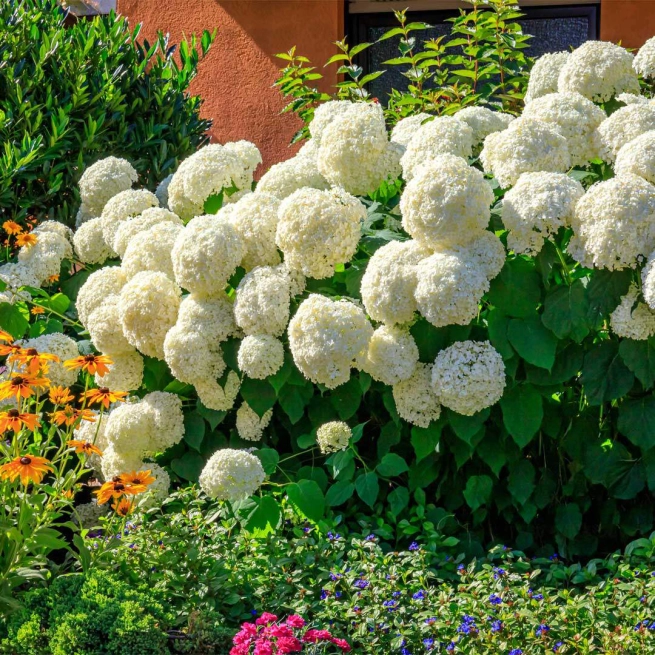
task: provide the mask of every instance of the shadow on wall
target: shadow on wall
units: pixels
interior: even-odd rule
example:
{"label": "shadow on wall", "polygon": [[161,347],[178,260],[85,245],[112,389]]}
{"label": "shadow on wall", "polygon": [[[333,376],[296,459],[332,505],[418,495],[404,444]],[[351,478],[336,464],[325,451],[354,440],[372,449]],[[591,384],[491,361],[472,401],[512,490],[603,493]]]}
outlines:
{"label": "shadow on wall", "polygon": [[[157,29],[170,33],[172,42],[178,42],[182,36],[201,33],[203,29],[218,29],[216,40],[206,59],[202,63],[191,91],[204,97],[203,114],[214,121],[211,135],[214,142],[246,139],[255,143],[262,152],[264,163],[259,175],[268,167],[293,155],[297,148],[289,148],[288,144],[300,125],[300,121],[292,114],[279,115],[285,103],[273,85],[278,73],[278,60],[273,56],[297,44],[299,51],[321,66],[334,52],[332,42],[343,36],[343,0],[118,0],[118,12],[127,16],[132,24],[143,22],[142,38],[151,38]],[[337,80],[327,74],[323,86],[328,87]]]}

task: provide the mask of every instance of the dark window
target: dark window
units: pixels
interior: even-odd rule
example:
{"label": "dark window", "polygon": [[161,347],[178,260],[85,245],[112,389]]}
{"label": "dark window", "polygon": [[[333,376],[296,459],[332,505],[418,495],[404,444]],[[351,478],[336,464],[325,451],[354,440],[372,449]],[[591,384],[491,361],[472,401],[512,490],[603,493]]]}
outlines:
{"label": "dark window", "polygon": [[[523,32],[533,36],[526,52],[529,56],[536,57],[548,52],[555,52],[574,48],[591,39],[599,39],[599,4],[574,6],[532,7],[520,9],[526,15],[518,21],[522,26]],[[397,25],[392,11],[376,13],[352,13],[348,17],[349,40],[351,44],[376,41],[388,30]],[[449,34],[452,25],[445,20],[459,14],[455,11],[430,11],[408,12],[409,21],[422,21],[432,25],[431,29],[415,33],[419,39],[426,40]],[[381,69],[384,61],[399,56],[397,47],[398,38],[391,38],[368,49],[362,54],[360,63],[367,72]],[[407,85],[407,80],[400,72],[400,67],[392,66],[368,87],[373,95],[384,101],[392,88],[403,90]]]}

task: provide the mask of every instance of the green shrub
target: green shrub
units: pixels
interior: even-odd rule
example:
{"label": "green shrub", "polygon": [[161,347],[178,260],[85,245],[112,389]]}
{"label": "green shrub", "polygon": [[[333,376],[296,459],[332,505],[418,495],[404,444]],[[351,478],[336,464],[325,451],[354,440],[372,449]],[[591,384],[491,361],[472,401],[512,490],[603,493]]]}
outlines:
{"label": "green shrub", "polygon": [[49,587],[32,589],[21,596],[22,608],[8,618],[0,644],[1,652],[17,655],[118,655],[126,652],[153,655],[169,652],[167,629],[172,617],[165,608],[165,599],[153,593],[142,583],[127,582],[106,571],[94,570],[85,575],[70,575],[57,577]]}
{"label": "green shrub", "polygon": [[76,183],[86,166],[107,155],[128,157],[139,173],[141,184],[153,188],[164,177],[175,170],[180,160],[205,142],[210,122],[199,117],[201,98],[188,95],[189,84],[196,74],[199,60],[208,50],[213,38],[207,31],[203,34],[198,52],[195,37],[179,45],[180,64],[175,58],[167,37],[160,33],[153,44],[137,42],[140,26],[131,31],[125,18],[112,14],[66,27],[64,14],[56,0],[25,0],[21,2],[3,2],[0,6],[0,95],[3,99],[0,114],[0,222],[9,219],[23,221],[29,216],[54,218],[72,225],[79,205]]}

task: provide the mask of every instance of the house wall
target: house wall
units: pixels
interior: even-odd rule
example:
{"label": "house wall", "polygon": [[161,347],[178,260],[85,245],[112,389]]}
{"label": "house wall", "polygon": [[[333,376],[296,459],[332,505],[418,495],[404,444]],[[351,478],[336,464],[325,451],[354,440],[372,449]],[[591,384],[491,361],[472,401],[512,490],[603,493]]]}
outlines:
{"label": "house wall", "polygon": [[[201,62],[199,74],[192,87],[192,92],[204,97],[203,114],[213,119],[212,140],[216,142],[244,139],[254,142],[261,150],[264,161],[264,169],[291,156],[295,150],[287,145],[302,123],[294,115],[279,115],[285,103],[278,90],[272,87],[282,62],[273,55],[290,50],[293,45],[320,68],[334,52],[333,42],[343,37],[344,0],[118,0],[118,12],[129,17],[130,22],[143,22],[142,37],[149,38],[159,29],[170,33],[172,42],[177,43],[184,35],[201,34],[203,30],[218,28],[216,40],[207,57]],[[336,82],[335,66],[321,71],[325,76],[321,86],[326,90]]]}
{"label": "house wall", "polygon": [[[204,98],[203,115],[213,118],[212,140],[219,142],[242,139],[253,141],[262,150],[265,168],[292,155],[295,149],[288,146],[291,138],[301,125],[295,115],[279,113],[285,104],[277,89],[271,87],[282,63],[273,56],[296,45],[298,53],[308,56],[325,76],[319,86],[328,91],[336,81],[335,66],[322,70],[323,63],[335,52],[333,42],[344,35],[344,0],[117,0],[117,9],[134,23],[143,22],[142,36],[149,38],[159,29],[169,32],[174,43],[185,35],[200,34],[203,29],[218,29],[217,40],[206,59],[201,62],[199,75],[191,89]],[[601,0],[600,39],[621,42],[624,46],[636,48],[655,33],[655,0]],[[450,0],[430,0],[431,7],[440,8],[439,2]],[[531,3],[545,4],[547,0],[527,0]],[[559,0],[549,0],[548,4],[557,4]]]}

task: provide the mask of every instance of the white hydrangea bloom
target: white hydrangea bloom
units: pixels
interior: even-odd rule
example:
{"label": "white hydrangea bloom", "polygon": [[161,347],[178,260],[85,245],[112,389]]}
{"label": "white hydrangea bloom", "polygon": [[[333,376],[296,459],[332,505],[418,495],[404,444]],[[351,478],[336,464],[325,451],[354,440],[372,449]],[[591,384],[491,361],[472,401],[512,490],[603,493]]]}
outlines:
{"label": "white hydrangea bloom", "polygon": [[164,342],[164,358],[175,378],[181,382],[189,384],[195,384],[204,380],[215,380],[222,375],[225,369],[225,363],[220,352],[219,343],[215,341],[215,347],[210,349],[210,343],[201,332],[186,328],[178,322],[167,333]]}
{"label": "white hydrangea bloom", "polygon": [[142,454],[137,451],[117,450],[115,446],[110,444],[103,452],[103,456],[101,459],[101,467],[102,475],[105,480],[109,480],[121,474],[139,470],[142,464]]}
{"label": "white hydrangea bloom", "polygon": [[637,137],[647,132],[655,129],[655,105],[632,104],[617,110],[600,125],[598,129],[601,141],[601,157],[608,162],[613,162],[621,148]]}
{"label": "white hydrangea bloom", "polygon": [[94,216],[99,216],[109,199],[122,192],[131,188],[138,178],[137,172],[127,160],[111,156],[100,160],[86,168],[78,184],[82,201],[87,210]]}
{"label": "white hydrangea bloom", "polygon": [[420,262],[417,268],[418,283],[414,294],[419,312],[434,326],[439,327],[455,324],[466,325],[478,315],[478,303],[489,288],[489,283],[485,271],[471,258],[466,258],[451,252],[438,252]]}
{"label": "white hydrangea bloom", "polygon": [[502,396],[505,386],[505,366],[501,356],[489,342],[461,341],[439,352],[432,369],[432,386],[441,404],[457,413],[470,416],[498,402]]}
{"label": "white hydrangea bloom", "polygon": [[264,431],[270,423],[273,413],[270,409],[260,418],[256,412],[244,401],[236,412],[236,427],[240,438],[249,441],[258,441],[262,438]]}
{"label": "white hydrangea bloom", "polygon": [[377,250],[369,260],[362,279],[360,292],[368,315],[374,320],[383,322],[387,324],[406,323],[411,321],[417,308],[414,293],[417,283],[417,265],[431,253],[414,240],[402,241],[392,241]]}
{"label": "white hydrangea bloom", "polygon": [[440,155],[425,164],[407,185],[400,201],[403,227],[414,239],[427,248],[440,249],[466,244],[472,240],[487,227],[490,217],[490,207],[494,200],[493,191],[481,172],[470,166],[462,158],[452,155]]}
{"label": "white hydrangea bloom", "polygon": [[[40,287],[41,282],[36,276],[31,267],[23,263],[7,263],[0,266],[0,280],[6,284],[9,291],[15,293],[21,286],[28,286],[36,288]],[[26,297],[31,297],[26,291]]]}
{"label": "white hydrangea bloom", "polygon": [[63,259],[71,260],[73,256],[73,249],[68,239],[55,231],[45,231],[36,234],[37,241],[34,245],[20,248],[18,254],[18,263],[28,267],[42,284],[50,276],[59,275]]}
{"label": "white hydrangea bloom", "polygon": [[561,227],[570,225],[578,200],[585,194],[581,184],[565,174],[539,172],[537,173],[526,173],[520,176],[515,186],[505,194],[502,209],[502,218],[504,226],[509,231],[507,243],[509,248],[518,254],[529,254],[534,256],[541,251],[545,240],[555,235]]}
{"label": "white hydrangea bloom", "polygon": [[170,209],[186,220],[203,213],[204,202],[210,197],[234,187],[240,190],[250,187],[255,167],[261,162],[261,155],[253,144],[244,141],[230,144],[211,144],[201,148],[182,162],[168,185],[168,204]]}
{"label": "white hydrangea bloom", "polygon": [[274,268],[288,277],[291,297],[294,298],[304,293],[306,286],[306,278],[302,272],[296,269],[290,269],[286,262],[283,262],[278,266]]}
{"label": "white hydrangea bloom", "polygon": [[193,293],[211,295],[217,295],[224,291],[228,280],[235,271],[241,260],[244,252],[243,241],[235,229],[226,219],[213,215],[205,215],[193,218],[179,234],[172,249],[172,261],[177,284]]}
{"label": "white hydrangea bloom", "polygon": [[177,394],[159,391],[155,391],[145,395],[140,404],[146,406],[152,411],[155,428],[151,439],[150,450],[157,452],[162,452],[180,442],[185,435],[184,418],[182,410],[182,401]]}
{"label": "white hydrangea bloom", "polygon": [[345,422],[339,421],[333,421],[321,425],[317,430],[317,443],[322,454],[328,454],[346,449],[352,436],[352,430]]}
{"label": "white hydrangea bloom", "polygon": [[116,266],[108,266],[93,272],[79,290],[75,303],[78,315],[82,324],[86,324],[89,316],[94,310],[104,303],[106,297],[120,293],[127,280],[124,273],[120,267]]}
{"label": "white hydrangea bloom", "polygon": [[59,221],[51,220],[47,220],[40,223],[34,228],[33,233],[37,235],[39,234],[53,232],[66,239],[70,243],[72,243],[73,235],[73,231],[67,226]]}
{"label": "white hydrangea bloom", "polygon": [[570,168],[571,160],[566,139],[549,124],[539,121],[520,118],[511,123],[506,131],[491,133],[485,140],[480,156],[485,171],[493,173],[502,188],[507,188],[515,184],[522,173],[543,171],[552,172],[565,172]]}
{"label": "white hydrangea bloom", "polygon": [[300,306],[289,324],[288,332],[290,349],[297,367],[305,377],[316,383],[320,383],[331,389],[343,384],[349,379],[354,360],[366,349],[373,333],[373,329],[362,310],[353,303],[346,300],[335,301],[321,295],[311,294]]}
{"label": "white hydrangea bloom", "polygon": [[175,214],[164,208],[158,207],[152,207],[143,211],[139,216],[132,218],[120,223],[114,238],[114,244],[115,252],[122,258],[130,242],[140,233],[148,230],[154,226],[161,223],[168,222],[180,226],[184,225],[181,219]]}
{"label": "white hydrangea bloom", "polygon": [[82,225],[93,218],[98,217],[91,213],[88,207],[87,208],[83,202],[79,208],[77,214],[76,213],[75,228],[78,229]]}
{"label": "white hydrangea bloom", "polygon": [[419,351],[414,339],[407,329],[396,326],[390,326],[382,325],[374,331],[368,346],[367,353],[358,360],[358,367],[371,375],[374,379],[389,385],[394,385],[409,378],[413,373],[419,360]]}
{"label": "white hydrangea bloom", "polygon": [[229,371],[224,387],[211,378],[194,384],[200,400],[205,407],[219,411],[229,411],[233,406],[239,391],[240,385],[240,380],[237,374],[233,371]]}
{"label": "white hydrangea bloom", "polygon": [[236,203],[228,205],[219,212],[219,216],[227,219],[235,229],[243,242],[244,252],[240,265],[247,271],[259,266],[275,266],[281,262],[275,241],[280,201],[277,197],[262,192],[247,194]]}
{"label": "white hydrangea bloom", "polygon": [[547,94],[527,104],[521,116],[525,119],[539,120],[552,126],[567,140],[572,166],[584,166],[592,159],[597,158],[601,151],[600,133],[596,130],[607,117],[604,111],[579,93],[568,92]]}
{"label": "white hydrangea bloom", "polygon": [[366,216],[366,208],[358,199],[340,189],[326,191],[306,188],[297,191],[282,201],[279,211],[279,219],[276,236],[276,243],[283,252],[288,266],[301,271],[306,276],[320,279],[333,276],[335,264],[348,262],[355,253],[360,236],[361,222]]}
{"label": "white hydrangea bloom", "polygon": [[570,52],[557,52],[555,53],[548,53],[537,58],[530,72],[525,99],[526,104],[531,102],[537,98],[558,91],[558,80],[562,68],[570,56]]}
{"label": "white hydrangea bloom", "polygon": [[477,106],[468,106],[455,113],[454,117],[461,121],[465,122],[470,126],[473,131],[473,143],[474,147],[480,145],[489,134],[507,129],[509,125],[516,117],[503,112],[493,111],[485,107]]}
{"label": "white hydrangea bloom", "polygon": [[96,349],[102,352],[113,355],[126,354],[134,351],[134,347],[126,339],[121,325],[118,306],[120,299],[118,295],[109,295],[101,305],[92,311],[84,324]]}
{"label": "white hydrangea bloom", "polygon": [[258,267],[245,275],[239,284],[236,291],[236,301],[234,307],[234,315],[237,325],[247,334],[269,334],[273,336],[280,336],[286,328],[289,320],[290,294],[289,278],[285,271],[276,267]]}
{"label": "white hydrangea bloom", "polygon": [[355,195],[365,195],[376,190],[385,179],[397,179],[400,173],[400,157],[403,151],[396,144],[389,144],[382,107],[378,104],[362,103],[354,103],[351,107],[334,118],[323,130],[317,157],[318,170],[331,185],[339,186]]}
{"label": "white hydrangea bloom", "polygon": [[649,257],[641,273],[642,287],[643,296],[646,302],[651,309],[655,309],[655,251]]}
{"label": "white hydrangea bloom", "polygon": [[221,342],[232,336],[237,336],[238,330],[234,316],[234,306],[230,299],[223,293],[216,296],[208,297],[199,296],[192,294],[184,298],[180,306],[177,325],[189,331],[197,332],[202,335],[207,341],[216,346]]}
{"label": "white hydrangea bloom", "polygon": [[122,288],[118,305],[121,325],[127,341],[145,355],[164,360],[164,340],[167,332],[175,324],[180,304],[180,289],[164,273],[147,271],[137,274]]}
{"label": "white hydrangea bloom", "polygon": [[394,126],[390,136],[390,141],[400,145],[406,148],[409,142],[416,132],[426,120],[433,118],[434,116],[427,113],[424,112],[409,116],[402,119]]}
{"label": "white hydrangea bloom", "polygon": [[261,335],[248,335],[241,342],[238,353],[238,365],[240,370],[249,377],[256,379],[264,379],[275,374],[284,364],[284,347],[280,340],[271,335],[263,334]]}
{"label": "white hydrangea bloom", "polygon": [[155,195],[159,201],[160,207],[164,208],[168,208],[168,188],[172,179],[174,174],[170,174],[162,180],[157,187],[155,191]]}
{"label": "white hydrangea bloom", "polygon": [[587,41],[570,54],[560,72],[558,80],[558,92],[576,92],[593,101],[606,102],[616,95],[625,92],[639,93],[639,82],[633,67],[633,55],[620,46],[604,41]]}
{"label": "white hydrangea bloom", "polygon": [[427,428],[431,421],[437,420],[441,413],[441,406],[432,386],[431,379],[431,368],[428,364],[418,363],[413,373],[409,378],[394,385],[392,391],[398,415],[406,421],[419,427]]}
{"label": "white hydrangea bloom", "polygon": [[635,71],[644,78],[649,79],[655,77],[655,37],[654,37],[647,40],[642,46],[634,58],[633,65]]}
{"label": "white hydrangea bloom", "polygon": [[90,529],[100,526],[100,518],[108,513],[109,509],[107,505],[98,505],[97,500],[93,498],[92,502],[76,505],[74,509],[76,513],[74,520],[79,523],[80,527],[84,529]]}
{"label": "white hydrangea bloom", "polygon": [[128,279],[133,278],[137,273],[145,271],[158,271],[163,273],[173,280],[174,276],[171,252],[176,239],[179,234],[184,228],[180,225],[169,221],[165,221],[157,224],[133,237],[125,251],[122,261],[122,267]]}
{"label": "white hydrangea bloom", "polygon": [[620,101],[627,105],[634,104],[641,104],[645,105],[649,104],[649,99],[644,96],[631,93],[623,93],[616,96],[616,100]]}
{"label": "white hydrangea bloom", "polygon": [[87,264],[103,264],[106,260],[115,256],[114,252],[106,243],[103,234],[103,225],[101,217],[97,217],[84,222],[75,232],[73,241],[75,252],[80,261]]}
{"label": "white hydrangea bloom", "polygon": [[281,200],[287,197],[299,189],[306,187],[320,189],[329,189],[329,184],[319,172],[315,158],[298,153],[297,155],[285,161],[273,165],[260,179],[255,190],[255,194],[270,194]]}
{"label": "white hydrangea bloom", "polygon": [[[148,405],[141,402],[132,402],[118,405],[108,415],[105,428],[105,436],[107,443],[119,457],[140,457],[153,450],[153,441],[155,437],[155,421],[154,410]],[[103,461],[103,472],[106,477],[105,468]],[[103,459],[107,454],[103,453]]]}
{"label": "white hydrangea bloom", "polygon": [[123,391],[133,391],[140,388],[143,380],[144,362],[143,358],[137,351],[133,350],[130,352],[117,355],[111,354],[112,364],[108,365],[109,371],[103,376],[95,374],[95,381],[98,386],[103,386],[112,390]]}
{"label": "white hydrangea bloom", "polygon": [[450,116],[441,116],[421,125],[417,130],[407,145],[406,150],[401,159],[401,163],[404,179],[409,182],[417,173],[421,166],[441,155],[448,154],[457,156],[465,159],[471,156],[474,143],[474,134],[472,129],[466,122]]}
{"label": "white hydrangea bloom", "polygon": [[128,220],[128,219],[139,215],[148,208],[158,206],[158,201],[155,195],[149,191],[144,189],[138,190],[129,189],[114,196],[108,201],[103,210],[101,216],[104,241],[110,248],[114,249],[114,239],[121,222]]}
{"label": "white hydrangea bloom", "polygon": [[568,246],[568,252],[584,266],[613,269],[632,268],[655,249],[655,187],[638,176],[627,174],[592,185],[577,203],[572,221],[574,236]]}
{"label": "white hydrangea bloom", "polygon": [[147,491],[136,496],[136,501],[140,509],[145,510],[159,505],[168,497],[170,488],[170,476],[162,467],[155,463],[148,462],[142,464],[138,470],[149,470],[151,475],[155,477],[155,481],[148,486]]}
{"label": "white hydrangea bloom", "polygon": [[655,334],[655,312],[646,304],[639,301],[639,290],[636,284],[632,284],[627,294],[623,296],[620,303],[610,316],[610,326],[613,332],[619,337],[636,340],[646,340]]}
{"label": "white hydrangea bloom", "polygon": [[77,342],[69,337],[61,333],[51,333],[27,340],[22,343],[25,349],[35,349],[40,353],[49,353],[59,357],[59,362],[49,362],[49,368],[47,376],[52,386],[71,386],[76,382],[78,375],[78,370],[67,370],[63,364],[67,360],[77,357],[79,353]]}
{"label": "white hydrangea bloom", "polygon": [[309,126],[309,130],[313,141],[317,147],[320,143],[325,128],[333,121],[337,118],[346,113],[351,109],[354,103],[346,100],[332,100],[324,103],[318,106],[315,110],[313,118]]}
{"label": "white hydrangea bloom", "polygon": [[264,482],[266,475],[259,458],[243,450],[223,449],[215,452],[206,464],[200,475],[199,482],[202,489],[209,497],[232,502],[242,500],[254,494]]}
{"label": "white hydrangea bloom", "polygon": [[489,281],[496,277],[500,272],[504,265],[506,260],[506,252],[503,243],[494,233],[484,230],[475,239],[466,245],[452,249],[452,252],[458,256],[470,260],[475,268],[479,268],[485,275]]}
{"label": "white hydrangea bloom", "polygon": [[617,176],[628,174],[633,174],[643,178],[652,184],[655,184],[655,129],[642,134],[621,147],[617,154],[614,169]]}

